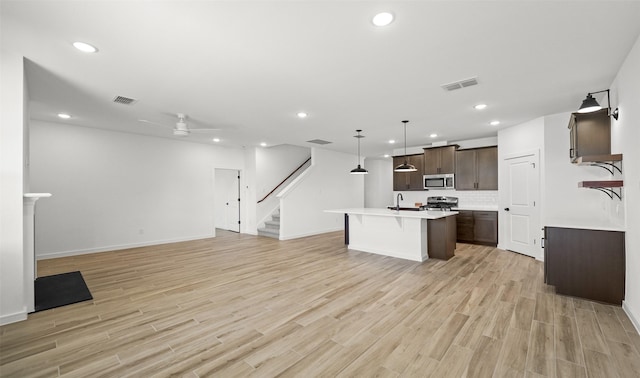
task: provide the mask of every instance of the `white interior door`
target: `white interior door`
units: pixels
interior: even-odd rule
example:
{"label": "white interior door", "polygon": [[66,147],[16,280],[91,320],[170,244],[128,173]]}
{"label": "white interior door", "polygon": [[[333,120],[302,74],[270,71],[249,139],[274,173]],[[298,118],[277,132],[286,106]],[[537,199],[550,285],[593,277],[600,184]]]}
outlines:
{"label": "white interior door", "polygon": [[505,234],[505,249],[531,256],[537,259],[541,259],[539,240],[539,211],[540,205],[538,200],[539,186],[539,166],[537,153],[511,157],[504,160],[507,195],[507,202],[504,208]]}
{"label": "white interior door", "polygon": [[215,169],[215,227],[240,233],[240,171],[236,170],[222,169]]}

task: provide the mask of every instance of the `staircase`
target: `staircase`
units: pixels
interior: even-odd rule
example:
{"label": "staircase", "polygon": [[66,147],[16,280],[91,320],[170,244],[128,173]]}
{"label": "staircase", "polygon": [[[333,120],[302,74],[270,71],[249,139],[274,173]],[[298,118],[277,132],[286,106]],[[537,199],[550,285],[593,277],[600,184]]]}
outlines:
{"label": "staircase", "polygon": [[280,223],[280,212],[278,207],[271,215],[271,220],[265,222],[265,228],[258,228],[258,235],[279,239]]}

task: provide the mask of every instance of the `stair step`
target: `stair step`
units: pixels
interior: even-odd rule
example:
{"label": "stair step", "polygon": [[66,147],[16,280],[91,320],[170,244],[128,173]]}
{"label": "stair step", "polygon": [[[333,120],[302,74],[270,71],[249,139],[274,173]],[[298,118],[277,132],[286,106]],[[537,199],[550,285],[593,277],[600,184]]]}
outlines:
{"label": "stair step", "polygon": [[262,228],[258,229],[258,235],[272,238],[279,239],[279,230],[274,231],[266,228]]}
{"label": "stair step", "polygon": [[265,226],[272,228],[278,228],[279,230],[280,224],[279,220],[272,220],[270,221],[265,221]]}

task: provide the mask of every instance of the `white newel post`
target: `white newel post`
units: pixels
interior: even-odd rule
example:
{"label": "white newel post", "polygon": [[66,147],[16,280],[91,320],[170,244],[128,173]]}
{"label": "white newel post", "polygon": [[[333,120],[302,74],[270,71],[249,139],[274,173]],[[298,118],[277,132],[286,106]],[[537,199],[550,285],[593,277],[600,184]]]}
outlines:
{"label": "white newel post", "polygon": [[37,277],[37,269],[35,251],[35,204],[38,199],[42,198],[51,197],[51,193],[25,193],[23,202],[24,236],[24,245],[25,293],[25,300],[27,307],[27,313],[33,312],[35,305],[34,282]]}

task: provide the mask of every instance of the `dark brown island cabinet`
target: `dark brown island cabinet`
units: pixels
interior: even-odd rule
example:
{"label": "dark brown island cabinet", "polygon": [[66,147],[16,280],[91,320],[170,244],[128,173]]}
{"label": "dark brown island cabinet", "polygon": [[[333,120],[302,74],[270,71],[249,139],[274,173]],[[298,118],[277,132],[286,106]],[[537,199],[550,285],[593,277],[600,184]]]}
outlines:
{"label": "dark brown island cabinet", "polygon": [[609,155],[611,152],[611,122],[607,108],[595,112],[587,113],[572,113],[568,126],[570,133],[570,143],[569,156],[572,162],[576,162],[581,157],[600,155]]}
{"label": "dark brown island cabinet", "polygon": [[459,150],[455,152],[456,157],[455,170],[456,174],[455,179],[455,186],[456,190],[498,190],[498,151],[496,146],[480,148]]}
{"label": "dark brown island cabinet", "polygon": [[544,275],[545,283],[555,286],[556,293],[619,305],[621,305],[625,295],[625,233],[621,231],[612,231],[556,227],[544,227]]}
{"label": "dark brown island cabinet", "polygon": [[[415,166],[417,170],[414,172],[393,172],[393,191],[413,191],[424,190],[423,175],[423,161],[424,155],[422,154],[406,155],[406,161],[410,164]],[[405,162],[405,156],[395,156],[393,159],[393,168]]]}
{"label": "dark brown island cabinet", "polygon": [[426,148],[424,150],[424,175],[439,174],[455,174],[455,153],[458,146],[456,145],[449,145],[440,147]]}
{"label": "dark brown island cabinet", "polygon": [[477,244],[493,246],[497,246],[498,240],[498,215],[497,211],[481,211],[459,210],[456,217],[457,227],[457,241],[465,243]]}
{"label": "dark brown island cabinet", "polygon": [[454,256],[454,251],[456,247],[456,216],[448,216],[437,219],[429,219],[427,222],[427,231],[426,235],[427,239],[427,246],[429,258],[434,258],[444,260],[448,260]]}

